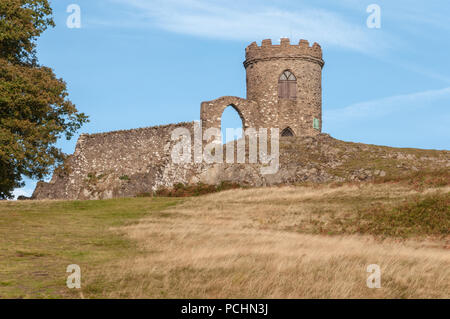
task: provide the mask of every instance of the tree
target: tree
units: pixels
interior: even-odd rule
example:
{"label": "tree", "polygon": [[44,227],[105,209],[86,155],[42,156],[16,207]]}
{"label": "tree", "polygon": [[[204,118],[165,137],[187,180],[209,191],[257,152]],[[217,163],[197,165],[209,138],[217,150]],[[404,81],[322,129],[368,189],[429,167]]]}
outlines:
{"label": "tree", "polygon": [[58,138],[65,136],[68,140],[87,120],[87,115],[78,112],[74,104],[69,100],[65,82],[61,79],[57,79],[51,68],[39,65],[36,55],[36,39],[49,27],[53,27],[52,10],[47,0],[1,0],[0,5],[0,199],[12,198],[12,189],[23,186],[22,176],[41,179],[48,175],[55,166],[63,163],[65,156],[55,145]]}

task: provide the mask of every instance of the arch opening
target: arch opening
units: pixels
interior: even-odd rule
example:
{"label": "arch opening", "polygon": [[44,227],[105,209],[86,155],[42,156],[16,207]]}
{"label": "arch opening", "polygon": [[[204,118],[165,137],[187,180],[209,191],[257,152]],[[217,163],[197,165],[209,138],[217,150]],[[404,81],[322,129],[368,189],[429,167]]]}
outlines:
{"label": "arch opening", "polygon": [[291,71],[287,70],[286,70],[280,75],[278,83],[278,97],[282,99],[296,99],[297,93],[297,80],[295,76]]}
{"label": "arch opening", "polygon": [[282,130],[281,135],[283,137],[293,137],[294,135],[294,133],[290,127],[286,127],[286,128]]}
{"label": "arch opening", "polygon": [[225,144],[232,141],[242,138],[243,134],[243,125],[244,127],[243,119],[241,115],[234,105],[228,105],[224,110],[221,117],[221,127],[222,143]]}

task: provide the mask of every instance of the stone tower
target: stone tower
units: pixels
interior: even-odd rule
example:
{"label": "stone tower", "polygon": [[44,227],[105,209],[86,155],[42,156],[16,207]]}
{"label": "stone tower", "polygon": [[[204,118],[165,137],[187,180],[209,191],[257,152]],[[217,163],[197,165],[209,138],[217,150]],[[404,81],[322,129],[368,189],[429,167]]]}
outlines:
{"label": "stone tower", "polygon": [[259,120],[255,122],[260,127],[278,127],[282,136],[293,136],[315,135],[321,132],[322,126],[322,103],[321,74],[324,63],[322,59],[322,51],[320,45],[315,43],[310,47],[308,41],[301,39],[298,45],[291,45],[289,39],[282,38],[279,45],[273,45],[270,39],[263,40],[260,47],[254,41],[246,49],[246,59],[244,63],[246,70],[247,100],[255,101],[258,105]]}
{"label": "stone tower", "polygon": [[230,105],[237,111],[242,120],[244,129],[249,128],[279,128],[281,136],[308,136],[320,134],[322,127],[322,103],[321,76],[323,64],[321,47],[315,42],[311,47],[307,40],[300,40],[298,45],[291,45],[289,39],[282,38],[279,45],[273,45],[270,39],[262,41],[261,47],[254,42],[246,48],[246,58],[243,64],[246,70],[247,94],[247,99],[231,96],[224,96],[211,101],[202,102],[200,114],[203,129],[214,128],[220,128],[222,114],[225,108]]}

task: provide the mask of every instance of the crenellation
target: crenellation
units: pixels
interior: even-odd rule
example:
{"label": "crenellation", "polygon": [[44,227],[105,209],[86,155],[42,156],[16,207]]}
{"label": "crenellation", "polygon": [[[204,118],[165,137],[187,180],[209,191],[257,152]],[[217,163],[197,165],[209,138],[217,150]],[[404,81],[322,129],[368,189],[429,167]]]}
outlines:
{"label": "crenellation", "polygon": [[314,61],[323,67],[324,63],[322,59],[322,50],[319,44],[315,42],[311,47],[308,40],[300,40],[298,44],[290,44],[290,39],[286,38],[280,39],[280,44],[272,44],[272,39],[266,39],[262,40],[261,46],[258,46],[256,42],[252,42],[249,46],[246,47],[246,60],[244,63],[245,67],[259,60],[272,59],[276,58],[280,59],[284,58],[291,59],[305,59]]}
{"label": "crenellation", "polygon": [[280,41],[280,45],[282,48],[290,46],[290,39],[288,38],[281,38]]}
{"label": "crenellation", "polygon": [[272,46],[272,40],[270,39],[266,39],[262,40],[261,46],[264,47],[268,47]]}
{"label": "crenellation", "polygon": [[308,48],[309,46],[309,42],[308,40],[300,39],[299,44],[300,47],[304,48]]}

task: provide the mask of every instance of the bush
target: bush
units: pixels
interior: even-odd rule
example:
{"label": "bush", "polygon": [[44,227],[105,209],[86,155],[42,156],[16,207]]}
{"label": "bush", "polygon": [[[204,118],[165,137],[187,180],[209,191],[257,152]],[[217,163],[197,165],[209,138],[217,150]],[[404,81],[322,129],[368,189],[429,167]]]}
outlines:
{"label": "bush", "polygon": [[218,185],[207,185],[202,183],[198,183],[193,185],[185,185],[181,183],[175,184],[173,188],[169,188],[163,187],[154,192],[154,196],[167,197],[187,197],[198,196],[222,191],[230,189],[242,188],[239,184],[226,182],[222,182]]}
{"label": "bush", "polygon": [[370,211],[359,212],[358,221],[358,232],[363,233],[370,233],[378,235],[408,237],[412,235],[431,235],[446,236],[450,235],[450,193],[438,194],[428,195],[402,204],[393,208],[384,207],[383,205],[374,207]]}
{"label": "bush", "polygon": [[414,172],[402,175],[390,175],[383,177],[377,177],[374,182],[377,183],[395,182],[396,183],[405,183],[412,186],[416,189],[421,189],[425,187],[435,187],[450,186],[450,171],[447,169],[440,169],[438,170],[421,170]]}

